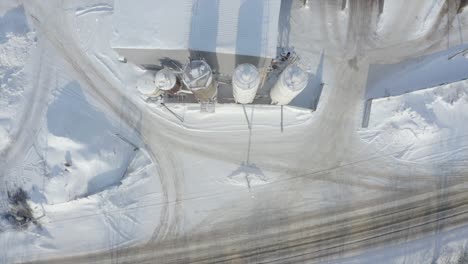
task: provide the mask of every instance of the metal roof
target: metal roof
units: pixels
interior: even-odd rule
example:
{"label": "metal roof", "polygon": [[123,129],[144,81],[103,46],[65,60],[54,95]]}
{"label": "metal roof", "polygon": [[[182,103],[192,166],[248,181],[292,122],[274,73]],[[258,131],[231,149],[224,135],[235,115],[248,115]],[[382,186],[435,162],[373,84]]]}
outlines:
{"label": "metal roof", "polygon": [[136,1],[130,0],[116,0],[114,11],[114,37],[111,44],[115,48],[177,50],[193,50],[271,58],[276,56],[278,29],[278,23],[281,0],[175,0],[165,1],[143,0]]}

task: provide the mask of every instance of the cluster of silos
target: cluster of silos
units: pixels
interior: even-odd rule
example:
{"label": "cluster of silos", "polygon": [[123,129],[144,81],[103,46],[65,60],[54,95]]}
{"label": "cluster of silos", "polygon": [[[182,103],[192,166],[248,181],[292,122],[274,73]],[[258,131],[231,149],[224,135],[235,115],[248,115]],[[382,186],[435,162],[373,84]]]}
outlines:
{"label": "cluster of silos", "polygon": [[209,65],[203,60],[192,60],[185,65],[183,71],[183,75],[182,79],[185,85],[193,94],[200,102],[209,102],[213,101],[216,97],[217,93],[217,88],[215,83],[213,77],[212,71]]}
{"label": "cluster of silos", "polygon": [[307,85],[309,77],[307,73],[295,64],[291,64],[284,69],[276,83],[270,92],[272,104],[283,105],[289,104],[298,94],[304,90]]}
{"label": "cluster of silos", "polygon": [[259,85],[261,80],[260,75],[257,69],[254,65],[250,64],[241,64],[236,67],[232,77],[232,82],[233,94],[234,98],[237,103],[246,104],[252,103],[255,98]]}
{"label": "cluster of silos", "polygon": [[[307,73],[295,64],[288,65],[281,74],[273,87],[270,91],[271,102],[272,104],[283,105],[289,104],[298,94],[304,90],[307,85],[309,77]],[[233,94],[234,98],[237,103],[246,104],[252,103],[254,100],[261,81],[261,77],[256,67],[250,64],[241,64],[236,67],[232,77]]]}
{"label": "cluster of silos", "polygon": [[[214,102],[217,95],[217,88],[211,68],[204,60],[191,60],[183,67],[181,80],[172,69],[165,68],[158,71],[155,75],[149,72],[143,76],[137,85],[139,90],[144,94],[150,96],[156,96],[163,93],[167,95],[177,95],[182,89],[182,82],[193,94],[200,102],[205,103]],[[284,69],[276,82],[270,91],[271,104],[280,105],[287,105],[300,93],[304,90],[308,83],[309,79],[309,75],[296,64],[291,64]],[[245,104],[249,104],[253,102],[255,98],[261,82],[262,78],[258,70],[254,65],[246,63],[238,65],[235,69],[232,76],[232,90],[234,99],[236,103]]]}
{"label": "cluster of silos", "polygon": [[150,97],[156,97],[164,93],[168,95],[174,95],[180,91],[182,87],[181,82],[172,69],[165,68],[155,73],[152,71],[148,71],[139,78],[137,82],[137,89],[144,95]]}

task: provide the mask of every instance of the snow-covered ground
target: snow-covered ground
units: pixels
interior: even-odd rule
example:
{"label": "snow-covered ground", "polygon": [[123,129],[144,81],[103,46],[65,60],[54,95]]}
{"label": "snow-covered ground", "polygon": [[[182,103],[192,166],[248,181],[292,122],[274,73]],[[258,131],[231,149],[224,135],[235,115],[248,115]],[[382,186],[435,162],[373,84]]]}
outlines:
{"label": "snow-covered ground", "polygon": [[29,84],[30,79],[27,73],[31,71],[27,66],[28,62],[31,63],[31,56],[36,44],[35,33],[28,22],[23,6],[16,6],[10,1],[3,1],[0,5],[0,87],[1,91],[0,96],[0,151],[4,150],[7,145],[11,143],[10,139],[13,127],[19,125],[14,123],[18,121],[21,110],[26,104],[25,93],[32,88]]}
{"label": "snow-covered ground", "polygon": [[[442,63],[467,37],[468,11],[456,15],[457,7],[452,2],[431,1],[309,1],[309,8],[302,7],[302,1],[282,1],[282,11],[290,14],[290,20],[281,20],[281,44],[295,47],[304,67],[325,83],[316,112],[285,106],[283,132],[278,107],[246,106],[246,116],[241,105],[218,105],[215,114],[200,113],[196,105],[173,104],[169,107],[185,120],[178,120],[163,107],[144,100],[137,88],[139,79],[146,72],[131,63],[119,63],[117,53],[111,48],[113,0],[22,1],[22,6],[11,0],[0,2],[1,139],[0,148],[0,213],[7,212],[11,207],[6,192],[20,187],[28,191],[29,204],[38,223],[18,229],[5,218],[0,223],[0,263],[8,263],[42,259],[46,263],[139,263],[239,261],[254,263],[264,261],[288,262],[371,263],[440,263],[458,258],[466,242],[466,154],[464,136],[467,130],[467,91],[465,80],[424,90],[430,84],[435,86],[442,76],[452,82],[466,77],[461,69],[452,80],[445,74],[428,78],[421,74],[407,76],[408,84],[395,82],[400,93],[394,94],[390,84],[401,72],[395,71],[393,76],[375,75],[374,86],[380,98],[388,90],[393,97],[374,100],[368,129],[361,129],[363,106],[369,94],[369,74],[373,66],[408,62],[408,69],[442,72],[448,66]],[[464,66],[464,56],[457,56],[454,61]],[[424,55],[426,59],[411,61]],[[378,2],[385,2],[381,11]],[[65,259],[78,254],[77,259]]]}
{"label": "snow-covered ground", "polygon": [[468,81],[462,81],[396,96],[372,100],[368,128],[363,130],[361,134],[364,140],[373,144],[385,153],[392,153],[398,159],[414,162],[421,162],[429,164],[436,162],[465,164],[468,157],[467,145],[468,127]]}
{"label": "snow-covered ground", "polygon": [[[153,203],[163,203],[164,197],[158,177],[159,169],[139,138],[137,133],[118,117],[105,109],[102,104],[90,97],[75,76],[73,69],[57,52],[48,40],[36,32],[34,26],[26,16],[23,6],[13,1],[1,2],[0,35],[0,71],[1,75],[0,112],[0,149],[4,151],[1,177],[2,185],[11,191],[21,187],[29,194],[29,204],[39,222],[19,231],[3,216],[9,207],[5,193],[2,197],[2,218],[0,222],[0,244],[3,249],[0,259],[1,264],[58,254],[100,250],[116,246],[128,245],[145,241],[151,238],[158,222],[161,208]],[[16,142],[11,139],[24,138]]]}

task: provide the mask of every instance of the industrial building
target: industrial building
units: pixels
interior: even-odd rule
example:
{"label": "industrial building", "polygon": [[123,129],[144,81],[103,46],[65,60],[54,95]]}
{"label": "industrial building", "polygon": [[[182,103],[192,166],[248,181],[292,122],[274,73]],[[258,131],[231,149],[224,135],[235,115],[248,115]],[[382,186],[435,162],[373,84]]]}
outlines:
{"label": "industrial building", "polygon": [[258,0],[254,1],[234,0],[225,1],[213,0],[178,0],[164,1],[140,0],[140,5],[135,5],[131,0],[116,0],[114,8],[114,36],[111,45],[120,55],[125,57],[128,61],[150,69],[159,69],[166,65],[174,68],[174,63],[180,67],[185,64],[189,56],[195,59],[204,58],[214,72],[231,76],[237,64],[248,63],[260,68],[268,66],[277,54],[278,24],[281,0]]}
{"label": "industrial building", "polygon": [[[256,0],[252,1],[238,0],[221,1],[217,0],[184,0],[162,1],[141,0],[144,4],[134,5],[130,0],[115,0],[113,23],[114,36],[111,43],[114,50],[118,52],[122,62],[128,61],[148,70],[154,77],[155,91],[148,87],[137,88],[147,96],[165,95],[165,102],[202,103],[202,109],[217,102],[221,103],[294,105],[293,99],[306,89],[313,75],[300,69],[297,63],[298,57],[291,49],[279,47],[278,40],[279,24],[282,4],[281,0]],[[146,80],[140,82],[144,87],[152,84]]]}

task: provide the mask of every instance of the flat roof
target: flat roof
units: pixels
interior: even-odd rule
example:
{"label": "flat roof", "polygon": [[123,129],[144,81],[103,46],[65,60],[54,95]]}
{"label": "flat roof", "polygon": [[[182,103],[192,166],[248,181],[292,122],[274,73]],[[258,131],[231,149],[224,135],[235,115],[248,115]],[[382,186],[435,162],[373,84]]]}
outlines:
{"label": "flat roof", "polygon": [[116,0],[114,8],[114,37],[111,44],[115,48],[177,50],[193,50],[271,58],[276,56],[278,36],[278,23],[281,0],[170,0],[166,1],[142,0],[135,1],[131,0]]}

